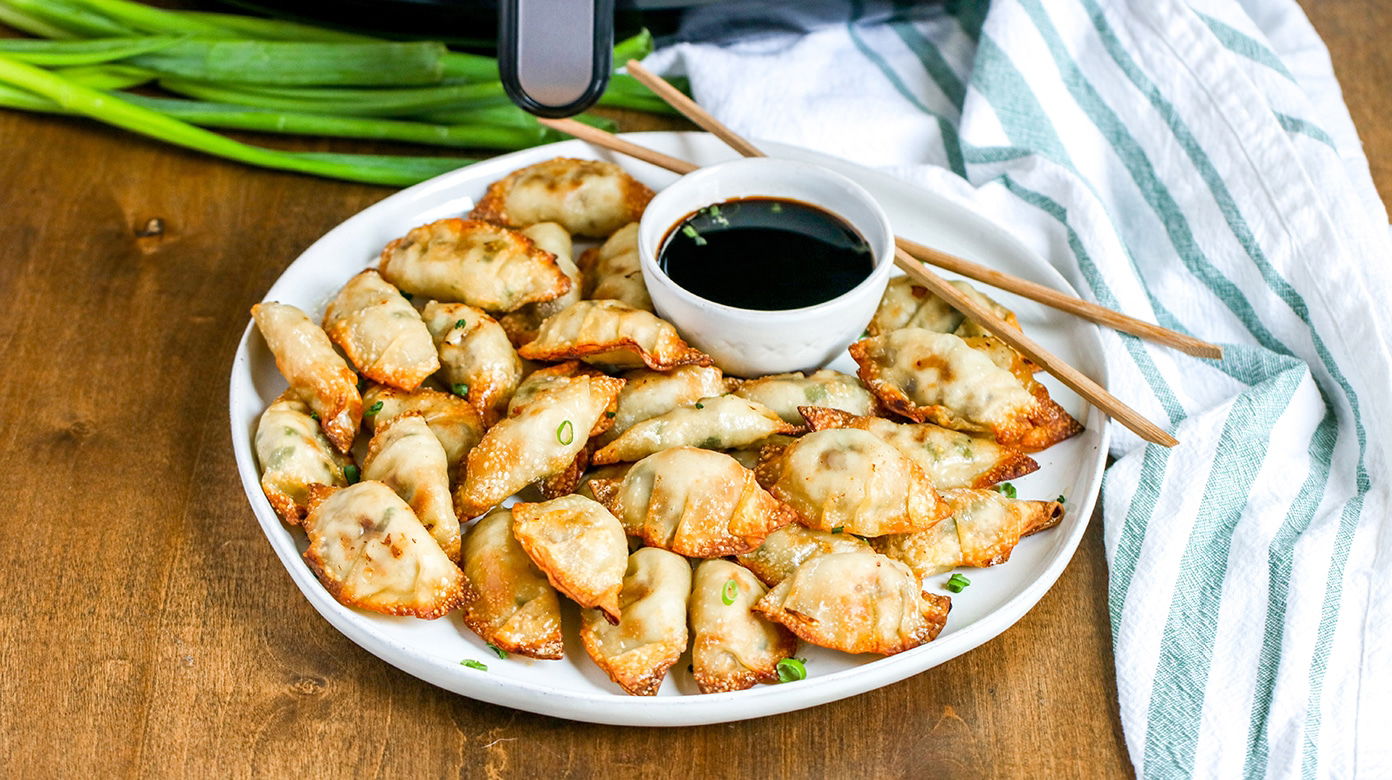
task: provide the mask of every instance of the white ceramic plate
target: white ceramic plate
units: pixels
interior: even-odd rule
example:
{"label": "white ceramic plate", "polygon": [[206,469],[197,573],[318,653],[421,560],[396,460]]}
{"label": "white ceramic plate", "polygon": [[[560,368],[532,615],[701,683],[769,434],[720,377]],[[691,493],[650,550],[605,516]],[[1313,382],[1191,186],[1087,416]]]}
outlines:
{"label": "white ceramic plate", "polygon": [[[671,726],[728,722],[801,709],[865,692],[906,678],[962,654],[999,634],[1023,616],[1053,584],[1075,551],[1098,496],[1109,431],[1103,416],[1050,378],[1043,378],[1055,398],[1088,428],[1081,435],[1035,456],[1043,468],[1014,482],[1022,498],[1067,497],[1067,516],[1057,528],[1023,540],[1006,565],[964,571],[973,584],[955,597],[944,632],[931,643],[891,657],[853,656],[805,645],[798,654],[807,659],[807,680],[720,694],[698,694],[688,668],[689,654],[676,664],[656,697],[624,696],[587,657],[577,638],[578,614],[566,605],[566,660],[497,659],[455,614],[433,621],[385,616],[342,606],[324,590],[301,558],[305,537],[281,523],[260,489],[252,436],[260,414],[286,386],[263,339],[249,324],[237,349],[230,380],[230,419],[236,460],[245,491],[266,536],[295,583],[318,612],[348,638],[385,661],[430,683],[479,700],[563,718],[620,725]],[[557,156],[610,159],[656,190],[676,179],[672,173],[571,140],[506,155],[446,174],[386,198],[332,229],[293,262],[266,294],[266,299],[295,304],[316,317],[346,279],[372,263],[385,243],[420,224],[469,211],[489,183],[520,167]],[[1069,290],[1066,280],[1001,228],[964,206],[874,171],[796,147],[760,142],[771,155],[816,162],[856,180],[878,199],[901,235],[1059,289]],[[992,291],[993,296],[1017,312],[1025,331],[1073,365],[1105,384],[1102,346],[1094,326],[1008,294]],[[734,158],[736,154],[706,133],[631,133],[635,142],[703,165]],[[487,672],[460,665],[465,658],[487,663]],[[833,367],[852,372],[855,365],[844,355]]]}

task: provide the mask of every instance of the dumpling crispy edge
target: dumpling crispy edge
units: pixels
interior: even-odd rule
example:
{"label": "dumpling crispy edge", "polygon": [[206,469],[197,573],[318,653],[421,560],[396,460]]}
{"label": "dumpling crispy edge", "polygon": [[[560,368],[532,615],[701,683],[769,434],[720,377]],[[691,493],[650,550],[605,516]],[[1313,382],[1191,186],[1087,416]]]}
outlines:
{"label": "dumpling crispy edge", "polygon": [[[633,308],[618,301],[628,311],[620,312],[617,316],[640,314],[652,317],[671,328],[671,343],[662,351],[672,353],[664,356],[648,351],[632,337],[621,337],[605,342],[595,342],[568,340],[546,347],[541,345],[551,320],[542,324],[536,339],[518,349],[518,354],[525,359],[552,362],[592,358],[610,353],[625,352],[636,356],[643,366],[655,371],[662,371],[685,365],[709,366],[715,364],[711,357],[691,346],[683,339],[672,324],[650,312]],[[596,303],[592,298],[576,302],[576,306]],[[564,316],[565,311],[552,316],[558,318]]]}
{"label": "dumpling crispy edge", "polygon": [[758,588],[756,597],[749,603],[748,614],[750,619],[761,621],[772,627],[777,637],[777,644],[769,650],[768,657],[771,662],[767,669],[755,669],[745,666],[743,673],[721,676],[706,674],[707,670],[697,661],[697,651],[703,643],[703,636],[692,620],[690,641],[693,660],[692,674],[701,693],[721,693],[748,689],[759,683],[778,683],[777,663],[796,654],[799,644],[797,637],[785,627],[754,612],[752,606],[767,592],[767,588],[756,573],[741,564],[722,559],[708,559],[700,563],[693,574],[692,594],[688,603],[688,615],[692,612],[704,569],[709,571],[723,564],[744,571]]}
{"label": "dumpling crispy edge", "polygon": [[[687,561],[678,554],[656,548],[641,548],[628,556],[630,567],[634,556],[660,554],[672,557],[686,574],[680,623],[680,638],[666,637],[656,642],[649,642],[614,656],[604,654],[595,630],[623,630],[622,619],[616,623],[582,614],[580,637],[587,654],[607,675],[629,695],[652,696],[656,694],[670,669],[687,649],[691,638],[687,618],[689,610],[691,587],[691,570]],[[624,588],[628,586],[629,572],[625,569]],[[648,599],[657,593],[654,589],[643,596]]]}
{"label": "dumpling crispy edge", "polygon": [[[475,618],[472,608],[482,597],[481,591],[469,579],[465,572],[465,579],[469,584],[469,588],[460,606],[461,618],[467,627],[486,642],[507,652],[545,660],[559,660],[564,658],[564,642],[558,600],[555,632],[539,642],[523,645],[508,640],[498,635],[491,626]],[[468,565],[464,558],[467,551],[468,534],[477,527],[477,523],[467,531],[461,549],[461,572]],[[506,509],[496,509],[488,515],[498,512],[507,512],[509,516],[506,538],[519,545],[511,531],[511,511]],[[522,555],[540,578],[546,579],[546,575],[538,569],[523,550]],[[555,590],[548,578],[546,586]],[[487,520],[486,516],[478,521]]]}
{"label": "dumpling crispy edge", "polygon": [[[272,324],[281,325],[285,323],[270,323],[271,318],[279,319],[275,312],[289,310],[292,315],[297,313],[302,320],[292,324],[312,327],[309,338],[316,342],[321,336],[324,341],[316,346],[326,350],[322,356],[327,364],[321,367],[330,370],[335,376],[325,377],[312,388],[293,388],[312,409],[319,404],[323,408],[314,410],[320,415],[320,424],[327,438],[342,453],[350,452],[358,431],[363,413],[361,393],[358,389],[358,376],[345,359],[336,352],[328,335],[298,307],[273,301],[264,301],[251,307],[252,318],[273,356],[278,370],[289,384],[289,374],[300,373],[294,370],[286,371],[290,367],[304,367],[298,356],[282,355],[275,350],[267,330]],[[285,334],[284,328],[274,328],[277,336]],[[320,336],[312,336],[315,330]]]}
{"label": "dumpling crispy edge", "polygon": [[[604,161],[562,157],[557,157],[516,169],[504,177],[490,184],[485,193],[470,213],[470,217],[513,228],[527,227],[516,223],[507,212],[506,205],[507,198],[516,182],[523,174],[544,166],[562,163],[575,163],[588,164],[599,163],[613,166],[620,175],[624,185],[624,206],[627,213],[620,227],[637,220],[655,194],[650,188],[635,179],[618,165]],[[603,235],[586,235],[591,238],[603,238]]]}
{"label": "dumpling crispy edge", "polygon": [[[360,375],[373,381],[407,391],[413,390],[441,367],[434,339],[419,314],[395,286],[383,279],[376,268],[367,268],[350,278],[339,290],[327,306],[322,323],[323,330],[348,358]],[[353,317],[367,310],[394,304],[400,314],[414,313],[414,319],[404,323],[405,332],[401,332],[387,347],[382,354],[369,361],[354,336],[362,324]],[[389,289],[381,291],[384,298],[350,310],[343,310],[340,301],[345,293],[362,294],[359,290],[349,290],[356,285],[373,285],[374,281]],[[397,365],[395,371],[381,364],[396,348],[405,343],[408,350],[413,346],[426,354],[426,360],[420,365],[413,366]]]}
{"label": "dumpling crispy edge", "polygon": [[[711,398],[705,398],[692,404],[678,407],[634,424],[595,452],[591,462],[597,465],[606,465],[632,459],[629,456],[634,439],[645,434],[648,429],[659,426],[665,422],[664,418],[674,414],[689,414],[693,408],[701,408],[701,401],[711,401]],[[751,406],[750,410],[760,414],[764,419],[774,426],[768,434],[761,436],[760,440],[783,434],[797,434],[802,432],[799,427],[789,424],[774,412],[756,401],[732,396]],[[691,446],[701,449],[717,449],[717,447],[701,447],[697,445],[674,445],[678,446]],[[660,449],[641,456],[638,460],[661,451]],[[728,396],[716,396],[716,401],[724,401]]]}
{"label": "dumpling crispy edge", "polygon": [[[558,580],[557,576],[537,558],[546,550],[534,544],[532,538],[516,534],[516,525],[514,525],[514,535],[532,561],[546,576],[551,585],[560,593],[585,608],[596,608],[604,614],[611,624],[617,625],[620,619],[619,597],[622,589],[622,577],[614,587],[597,594],[594,599],[583,599],[574,591]],[[511,507],[515,519],[526,521],[526,515],[533,512],[540,513],[546,510],[537,508],[548,502],[519,502]],[[603,505],[591,500],[596,506],[613,520],[623,537],[622,524]],[[627,546],[625,541],[625,560],[627,560]]]}

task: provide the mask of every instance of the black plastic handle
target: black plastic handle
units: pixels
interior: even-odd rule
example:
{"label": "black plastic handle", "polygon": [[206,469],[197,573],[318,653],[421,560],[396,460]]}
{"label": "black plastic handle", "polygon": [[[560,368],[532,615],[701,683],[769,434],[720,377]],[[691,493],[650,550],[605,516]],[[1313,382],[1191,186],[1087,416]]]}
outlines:
{"label": "black plastic handle", "polygon": [[500,0],[498,52],[500,73],[505,90],[516,105],[536,115],[554,118],[571,116],[592,106],[605,91],[612,67],[614,0]]}

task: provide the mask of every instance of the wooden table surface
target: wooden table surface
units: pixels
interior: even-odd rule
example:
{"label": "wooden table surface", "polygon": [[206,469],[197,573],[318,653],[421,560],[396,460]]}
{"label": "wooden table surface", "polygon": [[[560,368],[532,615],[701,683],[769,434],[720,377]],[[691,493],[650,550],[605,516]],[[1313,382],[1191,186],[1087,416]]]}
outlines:
{"label": "wooden table surface", "polygon": [[[0,112],[0,355],[0,442],[17,502],[4,508],[6,601],[0,611],[0,761],[9,770],[40,777],[96,769],[115,774],[316,776],[332,772],[382,776],[622,774],[635,777],[694,776],[1118,776],[1130,772],[1120,731],[1106,607],[1106,572],[1097,517],[1058,585],[1015,627],[973,652],[896,685],[807,711],[730,725],[661,730],[576,724],[472,701],[430,686],[373,658],[322,621],[293,586],[258,529],[236,476],[226,415],[227,375],[247,313],[289,261],[327,229],[389,193],[385,189],[256,170],[187,153],[83,122]],[[1392,13],[1370,0],[1326,0],[1308,9],[1330,47],[1383,194],[1392,193],[1392,132],[1374,121],[1388,112],[1392,57],[1383,42]],[[295,148],[372,150],[372,146],[291,142]],[[163,235],[139,235],[153,217],[163,221]],[[633,116],[625,116],[628,128],[652,126]]]}

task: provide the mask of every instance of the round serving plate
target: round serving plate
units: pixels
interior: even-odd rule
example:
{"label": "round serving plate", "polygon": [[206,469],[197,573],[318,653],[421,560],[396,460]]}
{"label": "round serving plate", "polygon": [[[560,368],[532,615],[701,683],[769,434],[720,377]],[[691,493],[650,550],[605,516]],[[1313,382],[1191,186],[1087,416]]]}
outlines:
{"label": "round serving plate", "polygon": [[[260,414],[286,387],[263,340],[249,323],[238,347],[231,371],[229,409],[236,463],[249,501],[265,535],[294,582],[318,612],[349,639],[390,664],[430,683],[479,700],[568,719],[619,725],[674,726],[727,722],[792,711],[862,693],[907,678],[970,650],[1012,626],[1046,593],[1068,563],[1085,529],[1099,491],[1109,432],[1105,417],[1048,376],[1039,375],[1055,399],[1086,425],[1086,432],[1036,455],[1041,470],[1013,481],[1021,498],[1067,497],[1067,515],[1058,527],[1022,540],[1008,563],[991,568],[963,570],[973,584],[954,598],[947,626],[935,641],[892,657],[854,656],[803,644],[798,656],[807,658],[807,680],[728,693],[699,694],[688,670],[689,654],[673,666],[659,693],[651,697],[625,696],[588,658],[578,640],[578,612],[567,602],[565,609],[566,659],[555,662],[515,656],[500,660],[454,614],[432,621],[376,614],[342,606],[322,587],[301,557],[307,540],[280,521],[261,491],[252,437]],[[384,244],[425,222],[469,212],[488,184],[521,167],[558,156],[612,160],[656,190],[676,180],[675,174],[572,140],[505,155],[459,169],[390,196],[338,225],[301,254],[267,292],[265,299],[297,305],[316,319],[342,284],[375,261]],[[900,235],[1061,290],[1072,290],[1058,273],[999,226],[961,204],[872,170],[796,147],[760,141],[770,155],[817,163],[855,180],[879,200]],[[1081,371],[1106,384],[1102,347],[1095,325],[993,289],[989,294],[1016,312],[1025,331]],[[735,158],[736,154],[717,139],[704,133],[650,132],[626,135],[633,142],[703,165]],[[855,373],[850,356],[841,356],[830,367]],[[486,672],[460,664],[466,658],[485,662]],[[928,587],[940,589],[948,575],[931,578]]]}

